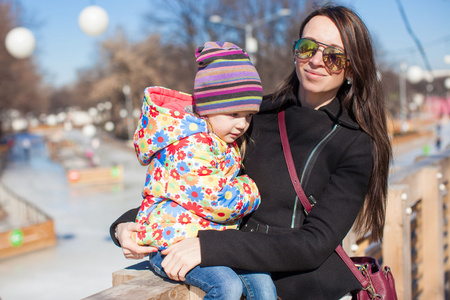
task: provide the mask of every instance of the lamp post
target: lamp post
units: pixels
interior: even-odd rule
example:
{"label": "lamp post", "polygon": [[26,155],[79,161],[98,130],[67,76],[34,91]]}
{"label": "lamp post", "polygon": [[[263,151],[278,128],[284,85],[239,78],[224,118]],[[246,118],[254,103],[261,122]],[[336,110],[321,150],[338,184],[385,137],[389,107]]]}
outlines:
{"label": "lamp post", "polygon": [[127,122],[128,140],[132,140],[133,139],[133,135],[134,125],[132,113],[133,109],[133,106],[131,98],[131,90],[130,85],[126,84],[124,85],[123,86],[122,91],[125,97],[126,102]]}
{"label": "lamp post", "polygon": [[213,23],[239,28],[245,30],[245,49],[249,55],[252,61],[256,64],[256,58],[252,56],[257,52],[258,48],[257,40],[253,36],[253,29],[260,26],[278,19],[282,17],[289,16],[291,12],[289,8],[282,8],[276,13],[268,17],[256,20],[250,23],[245,24],[243,23],[231,20],[225,19],[218,15],[214,15],[210,16],[209,21]]}
{"label": "lamp post", "polygon": [[[450,77],[446,78],[444,82],[444,87],[445,85],[446,89],[450,90]],[[445,55],[444,58],[444,62],[449,65],[450,65],[450,55]]]}
{"label": "lamp post", "polygon": [[406,74],[407,66],[405,62],[402,62],[400,66],[399,87],[400,109],[400,114],[401,128],[400,128],[402,133],[407,131],[406,110]]}
{"label": "lamp post", "polygon": [[399,86],[400,108],[401,132],[405,132],[408,130],[407,115],[407,105],[406,84],[406,80],[412,84],[416,84],[420,82],[424,79],[428,81],[432,81],[432,75],[427,73],[423,71],[421,67],[417,66],[410,66],[409,69],[405,62],[402,62],[400,66]]}

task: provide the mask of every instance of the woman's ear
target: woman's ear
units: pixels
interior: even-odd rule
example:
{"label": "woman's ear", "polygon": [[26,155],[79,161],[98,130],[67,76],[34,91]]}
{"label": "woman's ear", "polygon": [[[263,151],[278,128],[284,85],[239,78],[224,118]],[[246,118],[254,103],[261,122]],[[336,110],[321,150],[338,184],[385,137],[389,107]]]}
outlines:
{"label": "woman's ear", "polygon": [[347,70],[346,68],[345,76],[347,84],[351,85],[353,82],[353,74],[352,70],[348,68]]}

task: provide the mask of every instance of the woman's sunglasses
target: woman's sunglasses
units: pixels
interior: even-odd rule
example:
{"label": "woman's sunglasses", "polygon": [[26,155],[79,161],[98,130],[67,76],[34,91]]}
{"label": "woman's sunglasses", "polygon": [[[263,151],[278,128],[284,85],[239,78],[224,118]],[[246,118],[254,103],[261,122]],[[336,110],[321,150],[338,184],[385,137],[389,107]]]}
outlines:
{"label": "woman's sunglasses", "polygon": [[323,62],[328,69],[332,71],[338,71],[344,68],[346,64],[347,60],[346,54],[341,50],[323,43],[312,40],[307,38],[303,38],[295,42],[294,51],[295,56],[301,60],[305,60],[309,59],[314,56],[319,49],[319,44],[325,46],[325,47],[322,51]]}

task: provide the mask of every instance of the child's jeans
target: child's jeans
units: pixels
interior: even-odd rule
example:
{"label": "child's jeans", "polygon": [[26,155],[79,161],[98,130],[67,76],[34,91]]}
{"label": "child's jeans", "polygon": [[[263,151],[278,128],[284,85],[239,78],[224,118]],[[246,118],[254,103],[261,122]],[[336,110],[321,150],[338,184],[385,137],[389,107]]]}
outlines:
{"label": "child's jeans", "polygon": [[[203,299],[239,300],[243,294],[247,300],[263,300],[268,299],[273,300],[277,299],[276,289],[269,273],[250,272],[241,270],[237,270],[222,266],[205,267],[195,266],[186,276],[185,283],[202,289],[206,294]],[[168,278],[160,264],[164,258],[159,251],[150,255],[150,262],[155,272],[163,277]]]}

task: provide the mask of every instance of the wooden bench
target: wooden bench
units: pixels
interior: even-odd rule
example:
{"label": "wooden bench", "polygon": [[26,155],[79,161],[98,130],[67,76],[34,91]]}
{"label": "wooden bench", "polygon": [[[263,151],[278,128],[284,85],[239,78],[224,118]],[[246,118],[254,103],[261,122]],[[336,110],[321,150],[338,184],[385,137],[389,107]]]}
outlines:
{"label": "wooden bench", "polygon": [[113,166],[109,167],[98,167],[82,169],[75,170],[73,169],[67,171],[67,177],[69,185],[73,186],[77,186],[109,184],[114,184],[121,183],[123,179],[123,170],[121,166]]}
{"label": "wooden bench", "polygon": [[167,279],[164,279],[153,273],[150,267],[149,261],[144,261],[113,273],[112,277],[113,287],[83,299],[90,300],[107,300],[131,299],[135,300],[168,299],[197,300],[202,299],[205,293],[201,290],[195,287],[188,286],[188,285]]}
{"label": "wooden bench", "polygon": [[48,247],[56,245],[56,236],[54,230],[53,220],[48,220],[44,222],[2,232],[0,232],[0,259],[1,259]]}

